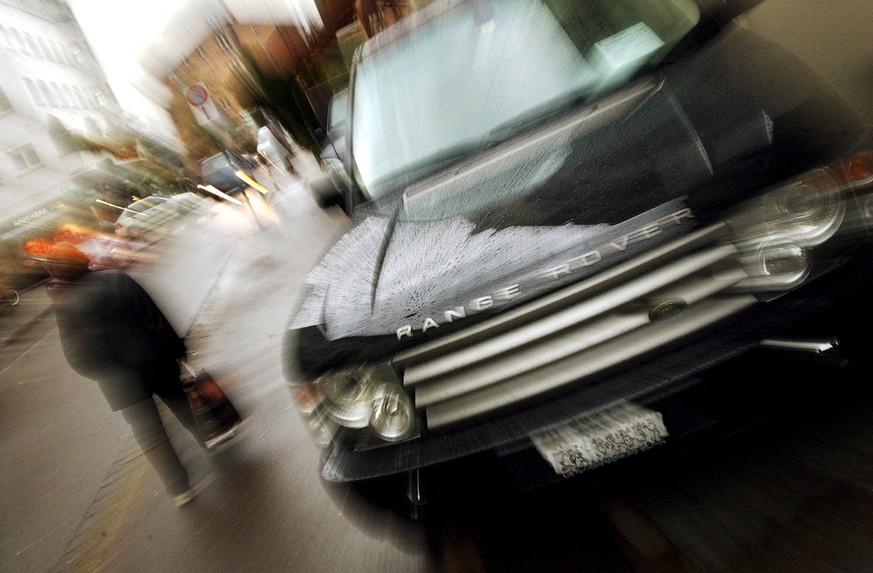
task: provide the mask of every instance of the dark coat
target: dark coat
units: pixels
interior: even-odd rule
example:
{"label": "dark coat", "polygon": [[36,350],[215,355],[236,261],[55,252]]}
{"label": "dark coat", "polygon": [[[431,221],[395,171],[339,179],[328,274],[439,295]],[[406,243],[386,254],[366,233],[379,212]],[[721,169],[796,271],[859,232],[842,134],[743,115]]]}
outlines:
{"label": "dark coat", "polygon": [[185,343],[176,333],[164,315],[144,289],[125,273],[115,270],[105,270],[86,274],[74,281],[56,283],[51,287],[63,351],[71,367],[80,374],[97,382],[111,408],[118,410],[156,394],[160,396],[182,397],[178,360],[186,355]]}

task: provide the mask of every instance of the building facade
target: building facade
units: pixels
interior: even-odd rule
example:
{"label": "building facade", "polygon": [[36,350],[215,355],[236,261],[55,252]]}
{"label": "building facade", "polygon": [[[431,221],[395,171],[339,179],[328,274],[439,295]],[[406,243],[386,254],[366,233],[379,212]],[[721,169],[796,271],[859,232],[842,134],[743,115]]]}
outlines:
{"label": "building facade", "polygon": [[38,269],[27,261],[27,245],[43,244],[66,226],[75,225],[99,228],[101,221],[118,213],[103,213],[95,198],[104,197],[106,191],[132,178],[131,164],[140,156],[141,147],[128,134],[126,120],[82,31],[66,3],[61,0],[0,0],[0,281],[7,284],[26,283]]}

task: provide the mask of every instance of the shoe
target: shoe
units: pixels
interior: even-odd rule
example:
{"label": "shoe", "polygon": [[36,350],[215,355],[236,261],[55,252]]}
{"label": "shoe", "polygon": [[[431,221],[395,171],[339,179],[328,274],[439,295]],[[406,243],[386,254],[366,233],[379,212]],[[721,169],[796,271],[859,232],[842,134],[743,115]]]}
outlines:
{"label": "shoe", "polygon": [[183,493],[173,496],[173,500],[176,506],[179,507],[183,506],[189,503],[210,484],[214,481],[215,475],[211,472],[205,476]]}
{"label": "shoe", "polygon": [[179,507],[183,506],[189,503],[194,499],[198,492],[193,488],[189,488],[188,490],[180,494],[173,496],[173,500],[176,506]]}

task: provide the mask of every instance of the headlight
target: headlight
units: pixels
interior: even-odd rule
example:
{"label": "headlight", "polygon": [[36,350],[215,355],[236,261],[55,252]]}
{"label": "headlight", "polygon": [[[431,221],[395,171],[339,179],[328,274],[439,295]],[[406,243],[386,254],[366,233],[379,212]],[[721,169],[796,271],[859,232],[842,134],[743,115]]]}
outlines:
{"label": "headlight", "polygon": [[372,404],[372,414],[370,420],[370,427],[379,437],[387,441],[394,441],[403,439],[411,433],[414,426],[413,410],[410,399],[399,385],[393,384],[384,384],[375,392]]}
{"label": "headlight", "polygon": [[808,277],[811,268],[812,252],[788,241],[777,239],[763,240],[754,252],[740,257],[740,262],[749,276],[738,283],[735,288],[755,290],[787,290],[799,285]]}
{"label": "headlight", "polygon": [[800,247],[812,247],[825,242],[835,234],[843,221],[847,209],[843,187],[822,168],[807,174],[798,180],[767,193],[732,218],[731,222],[740,240],[738,246],[744,250],[756,250],[762,242],[775,240],[788,241]]}
{"label": "headlight", "polygon": [[734,244],[741,253],[739,261],[750,277],[736,284],[736,289],[758,291],[785,291],[800,285],[810,275],[812,264],[812,249],[834,236],[846,217],[846,187],[823,169],[816,169],[795,181],[771,191],[749,203],[729,220],[735,234]]}
{"label": "headlight", "polygon": [[355,369],[328,374],[322,377],[317,383],[324,398],[324,405],[326,414],[339,425],[351,428],[362,428],[368,426],[371,410],[371,403],[373,399],[373,392],[375,384],[369,372],[363,369]]}
{"label": "headlight", "polygon": [[846,203],[840,192],[839,185],[823,170],[817,170],[801,180],[767,195],[765,199],[766,209],[775,221],[775,232],[790,236],[796,244],[802,247],[813,246],[820,244],[832,237],[842,223],[846,210]]}
{"label": "headlight", "polygon": [[310,393],[319,396],[318,404],[309,412],[318,414],[317,418],[328,420],[331,425],[352,429],[368,429],[381,440],[391,442],[410,438],[416,425],[412,402],[389,367],[361,367],[353,368],[328,372],[307,386]]}

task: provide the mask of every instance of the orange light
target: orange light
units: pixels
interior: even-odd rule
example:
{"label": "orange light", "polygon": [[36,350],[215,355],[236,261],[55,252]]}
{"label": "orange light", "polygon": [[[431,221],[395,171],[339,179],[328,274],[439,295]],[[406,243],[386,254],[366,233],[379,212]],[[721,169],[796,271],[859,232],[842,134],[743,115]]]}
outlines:
{"label": "orange light", "polygon": [[873,183],[873,153],[869,152],[863,152],[854,156],[850,161],[847,170],[847,176],[852,181],[861,182],[867,180],[866,185]]}
{"label": "orange light", "polygon": [[292,391],[293,402],[299,409],[305,413],[311,412],[320,400],[322,395],[320,387],[313,383],[307,383],[302,385],[294,387]]}

